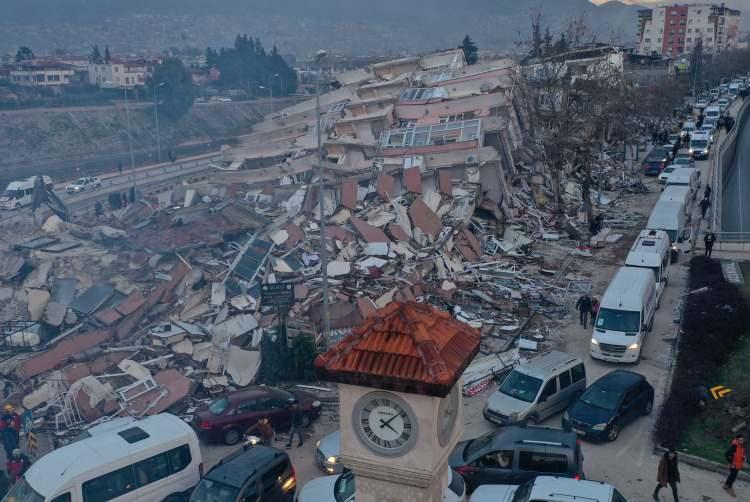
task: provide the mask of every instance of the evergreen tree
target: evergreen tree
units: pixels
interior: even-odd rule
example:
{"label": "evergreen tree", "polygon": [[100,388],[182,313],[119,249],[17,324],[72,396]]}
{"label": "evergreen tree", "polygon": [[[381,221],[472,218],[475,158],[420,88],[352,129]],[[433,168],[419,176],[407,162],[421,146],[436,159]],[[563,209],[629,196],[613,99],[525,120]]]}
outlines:
{"label": "evergreen tree", "polygon": [[98,45],[94,45],[91,52],[89,56],[89,61],[92,63],[97,64],[101,64],[103,61],[103,59],[100,51]]}
{"label": "evergreen tree", "polygon": [[160,111],[170,118],[176,119],[184,115],[192,106],[194,99],[194,92],[191,73],[184,65],[181,60],[174,58],[168,58],[154,68],[153,75],[148,84],[153,94],[154,86],[158,86],[159,106]]}
{"label": "evergreen tree", "polygon": [[33,52],[29,47],[25,46],[20,46],[17,52],[15,60],[18,62],[32,60],[36,57]]}
{"label": "evergreen tree", "polygon": [[108,46],[105,46],[104,62],[108,64],[111,63],[111,57],[110,52]]}
{"label": "evergreen tree", "polygon": [[464,56],[466,61],[468,65],[474,65],[478,60],[478,48],[475,42],[471,39],[468,33],[464,38],[459,48],[463,50]]}

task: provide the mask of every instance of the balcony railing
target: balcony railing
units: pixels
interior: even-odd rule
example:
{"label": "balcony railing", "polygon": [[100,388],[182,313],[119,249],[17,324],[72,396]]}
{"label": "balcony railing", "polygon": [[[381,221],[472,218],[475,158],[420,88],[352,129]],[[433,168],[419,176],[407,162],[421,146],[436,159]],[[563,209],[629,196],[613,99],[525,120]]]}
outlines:
{"label": "balcony railing", "polygon": [[389,130],[381,133],[378,145],[378,149],[397,148],[405,148],[448,144],[475,140],[479,138],[481,126],[481,119],[468,120],[425,126]]}

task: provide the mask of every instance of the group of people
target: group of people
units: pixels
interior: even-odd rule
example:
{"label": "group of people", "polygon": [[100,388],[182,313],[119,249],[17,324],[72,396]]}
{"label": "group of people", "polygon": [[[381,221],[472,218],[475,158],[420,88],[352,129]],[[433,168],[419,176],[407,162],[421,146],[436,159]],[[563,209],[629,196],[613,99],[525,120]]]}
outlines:
{"label": "group of people", "polygon": [[[293,441],[296,435],[299,441],[296,447],[302,447],[304,443],[304,431],[305,427],[304,414],[299,402],[295,401],[290,404],[291,418],[290,416],[291,427],[289,433],[289,438],[286,447],[288,449],[292,447]],[[266,446],[272,446],[275,436],[275,432],[272,425],[267,417],[263,417],[255,424],[246,430],[245,437],[253,436],[257,433],[259,435],[260,443]]]}
{"label": "group of people", "polygon": [[[679,469],[678,454],[674,449],[671,449],[663,455],[658,465],[657,474],[657,484],[653,493],[653,499],[658,502],[659,500],[658,494],[661,489],[669,486],[671,490],[675,502],[679,502],[677,484],[681,482]],[[729,474],[723,484],[723,489],[730,495],[736,499],[737,495],[734,490],[733,486],[738,474],[744,466],[747,461],[747,456],[744,444],[744,438],[743,434],[737,434],[730,444],[724,455],[729,467]]]}
{"label": "group of people", "polygon": [[15,482],[22,477],[31,464],[29,457],[20,450],[19,446],[21,427],[21,418],[12,405],[6,404],[4,407],[3,413],[0,417],[0,432],[5,453],[6,459],[6,473],[0,477],[0,493],[7,490],[9,485]]}
{"label": "group of people", "polygon": [[587,329],[588,325],[589,315],[593,323],[598,313],[600,305],[599,300],[595,297],[592,298],[588,293],[584,293],[578,300],[576,303],[576,308],[579,313],[580,325]]}

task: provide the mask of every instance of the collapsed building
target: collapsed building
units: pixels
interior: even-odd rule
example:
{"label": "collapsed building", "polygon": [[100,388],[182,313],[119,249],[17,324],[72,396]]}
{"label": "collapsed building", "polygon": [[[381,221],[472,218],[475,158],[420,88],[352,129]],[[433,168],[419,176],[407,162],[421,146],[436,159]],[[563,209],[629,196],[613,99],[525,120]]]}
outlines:
{"label": "collapsed building", "polygon": [[[514,365],[523,350],[538,351],[570,310],[571,299],[590,288],[590,278],[576,271],[573,256],[590,257],[592,250],[558,231],[548,203],[552,196],[545,163],[534,153],[527,111],[517,92],[519,68],[508,58],[467,66],[461,49],[423,56],[400,59],[341,74],[320,98],[322,158],[318,156],[318,133],[315,100],[304,102],[269,116],[235,147],[226,148],[210,172],[164,190],[144,190],[144,198],[102,218],[90,213],[75,215],[69,224],[50,217],[41,230],[17,221],[2,228],[8,236],[0,263],[0,345],[4,400],[33,411],[38,420],[66,431],[115,415],[143,416],[168,410],[187,415],[200,399],[261,380],[264,340],[290,345],[303,336],[320,348],[338,340],[393,300],[434,303],[483,333],[481,352],[464,377],[465,393],[478,392],[496,374]],[[597,245],[621,239],[613,228],[635,228],[640,216],[629,210],[619,191],[603,201],[619,210]],[[290,284],[294,301],[283,311],[263,302],[262,284]],[[321,245],[326,245],[330,334],[322,329]],[[574,215],[581,204],[579,184],[568,179],[564,194]],[[608,168],[619,175],[623,164],[608,158]]]}

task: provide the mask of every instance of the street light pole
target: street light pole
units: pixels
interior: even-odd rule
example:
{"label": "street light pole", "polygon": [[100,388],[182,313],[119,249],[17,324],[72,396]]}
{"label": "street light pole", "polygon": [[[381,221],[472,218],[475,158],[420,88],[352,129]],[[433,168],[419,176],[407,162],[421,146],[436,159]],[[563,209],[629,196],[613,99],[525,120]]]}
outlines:
{"label": "street light pole", "polygon": [[272,113],[275,113],[276,109],[275,104],[273,101],[273,94],[272,79],[277,78],[279,78],[283,88],[283,79],[279,73],[273,75],[268,77],[268,84],[271,102],[272,109]]}
{"label": "street light pole", "polygon": [[132,142],[131,123],[129,109],[128,93],[127,84],[124,89],[125,99],[125,105],[127,121],[129,151],[131,167],[132,185],[133,190],[135,191],[136,184],[135,165],[133,147]]}
{"label": "street light pole", "polygon": [[153,95],[155,116],[155,120],[157,143],[157,147],[158,161],[160,164],[162,159],[161,156],[160,133],[159,122],[158,108],[157,95],[157,88],[162,87],[166,84],[163,82],[158,85],[153,85]]}
{"label": "street light pole", "polygon": [[[330,330],[330,320],[328,290],[328,279],[327,268],[328,264],[327,251],[327,241],[325,233],[325,218],[324,209],[325,205],[324,186],[323,155],[321,121],[320,98],[321,91],[320,74],[316,80],[316,95],[317,167],[319,182],[319,195],[320,215],[319,213],[321,271],[323,295],[322,304],[323,330],[323,339],[326,346],[329,342]],[[315,56],[315,62],[318,67],[327,54],[326,50],[318,50]]]}

